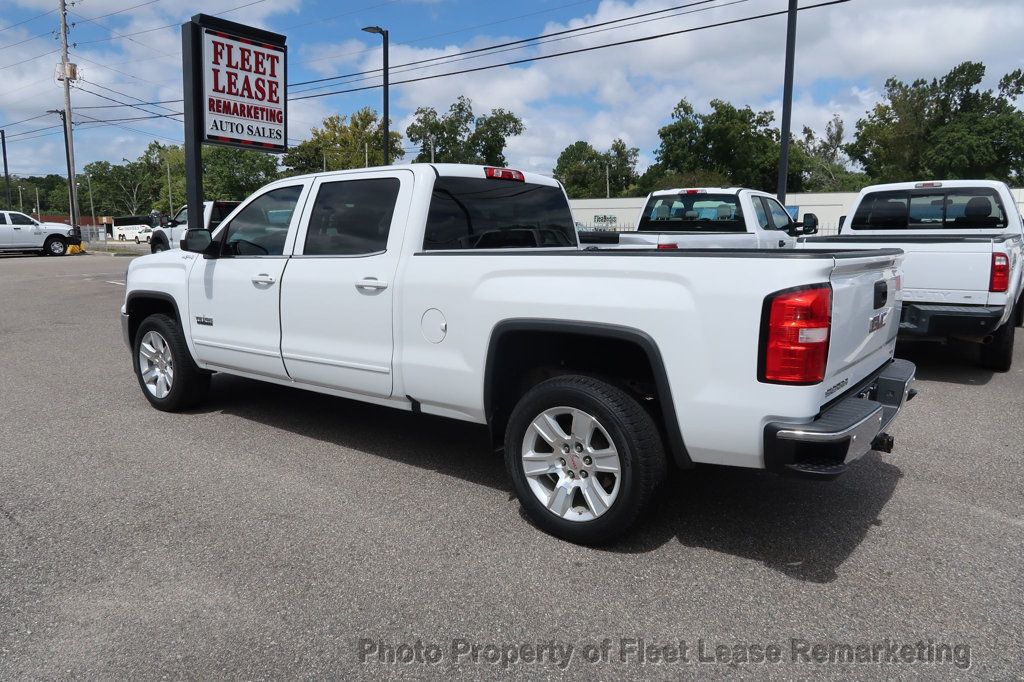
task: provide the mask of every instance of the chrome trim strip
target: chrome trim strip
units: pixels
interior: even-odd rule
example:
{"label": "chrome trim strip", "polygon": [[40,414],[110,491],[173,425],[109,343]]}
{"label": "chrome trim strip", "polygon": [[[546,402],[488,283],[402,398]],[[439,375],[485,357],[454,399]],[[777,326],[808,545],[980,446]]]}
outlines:
{"label": "chrome trim strip", "polygon": [[305,356],[292,353],[285,353],[281,355],[286,360],[292,360],[327,366],[368,371],[378,373],[387,374],[391,374],[391,368],[385,366],[369,365],[358,363]]}

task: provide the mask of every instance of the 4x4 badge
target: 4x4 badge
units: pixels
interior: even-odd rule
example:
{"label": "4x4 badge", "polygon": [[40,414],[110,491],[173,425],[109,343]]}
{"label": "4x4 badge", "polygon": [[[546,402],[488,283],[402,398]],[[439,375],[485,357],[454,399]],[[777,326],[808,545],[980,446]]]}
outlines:
{"label": "4x4 badge", "polygon": [[213,326],[213,319],[209,317],[201,316],[196,316],[196,324],[199,325],[209,326]]}

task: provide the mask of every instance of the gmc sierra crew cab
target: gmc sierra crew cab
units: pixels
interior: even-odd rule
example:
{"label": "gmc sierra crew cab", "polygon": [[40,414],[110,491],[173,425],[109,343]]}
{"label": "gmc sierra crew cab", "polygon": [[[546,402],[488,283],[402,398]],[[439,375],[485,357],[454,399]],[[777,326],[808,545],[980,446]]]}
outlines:
{"label": "gmc sierra crew cab", "polygon": [[[893,358],[900,306],[899,252],[729,250],[580,250],[564,189],[550,178],[509,169],[463,165],[415,164],[291,177],[271,183],[244,201],[213,232],[189,229],[178,250],[143,256],[129,265],[121,325],[142,394],[157,410],[182,411],[201,402],[216,371],[406,410],[485,424],[505,459],[516,495],[534,523],[557,536],[581,543],[605,543],[630,527],[650,502],[668,467],[710,463],[832,478],[871,449],[892,449],[885,429],[910,395],[915,366]],[[545,246],[539,235],[558,232],[560,246]]]}
{"label": "gmc sierra crew cab", "polygon": [[903,266],[903,306],[899,334],[901,338],[931,341],[963,340],[980,344],[981,365],[1000,372],[1011,369],[1015,328],[1024,324],[1024,252],[1024,226],[1014,199],[1005,183],[979,180],[950,180],[877,185],[864,188],[841,223],[839,236],[802,238],[797,248],[899,248],[906,254]]}
{"label": "gmc sierra crew cab", "polygon": [[765,192],[741,188],[704,188],[660,190],[649,194],[634,231],[580,231],[580,242],[586,249],[592,245],[598,248],[650,248],[665,249],[688,248],[757,248],[772,249],[793,248],[797,236],[817,233],[818,220],[814,214],[807,213],[800,224],[793,220],[783,205],[773,196]]}

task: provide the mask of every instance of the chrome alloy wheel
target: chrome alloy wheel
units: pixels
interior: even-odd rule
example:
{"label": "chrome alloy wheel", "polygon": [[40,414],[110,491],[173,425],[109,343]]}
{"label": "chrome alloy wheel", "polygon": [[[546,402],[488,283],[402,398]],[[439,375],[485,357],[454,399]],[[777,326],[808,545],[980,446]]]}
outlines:
{"label": "chrome alloy wheel", "polygon": [[66,246],[64,242],[59,239],[53,239],[49,244],[49,249],[51,254],[59,256],[64,254],[66,250]]}
{"label": "chrome alloy wheel", "polygon": [[139,348],[138,360],[142,378],[147,389],[156,399],[163,399],[168,395],[173,384],[174,372],[171,351],[166,339],[159,333],[155,331],[148,331],[142,339]]}
{"label": "chrome alloy wheel", "polygon": [[568,407],[554,407],[543,412],[534,419],[526,430],[521,449],[522,466],[530,489],[541,503],[553,514],[568,521],[589,521],[601,516],[611,507],[619,494],[621,475],[621,464],[618,452],[608,433],[595,417],[579,409]]}

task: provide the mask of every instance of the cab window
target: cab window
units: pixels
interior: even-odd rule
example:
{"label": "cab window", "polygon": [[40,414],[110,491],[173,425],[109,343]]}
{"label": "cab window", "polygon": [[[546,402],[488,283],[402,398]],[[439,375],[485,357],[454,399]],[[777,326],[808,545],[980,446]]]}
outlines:
{"label": "cab window", "polygon": [[772,225],[776,230],[787,230],[791,228],[794,221],[786,210],[778,201],[766,197],[762,197],[768,210]]}
{"label": "cab window", "polygon": [[303,251],[303,255],[363,255],[385,251],[391,223],[401,182],[396,178],[375,178],[327,182],[321,185],[310,217]]}
{"label": "cab window", "polygon": [[290,222],[302,190],[301,184],[276,189],[266,193],[254,200],[228,223],[223,243],[223,254],[227,256],[282,256]]}
{"label": "cab window", "polygon": [[36,224],[34,220],[23,214],[13,212],[9,214],[11,224],[16,225],[34,225]]}

